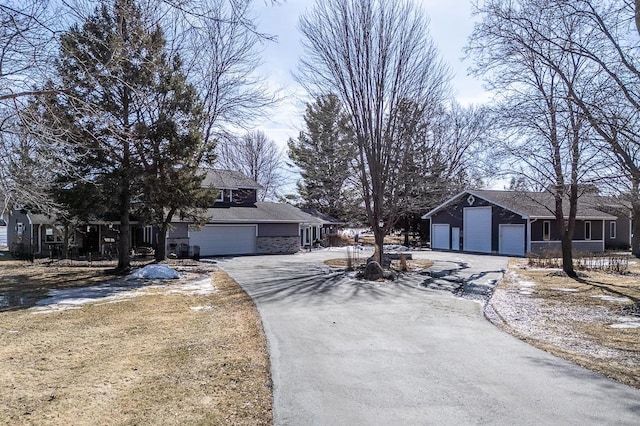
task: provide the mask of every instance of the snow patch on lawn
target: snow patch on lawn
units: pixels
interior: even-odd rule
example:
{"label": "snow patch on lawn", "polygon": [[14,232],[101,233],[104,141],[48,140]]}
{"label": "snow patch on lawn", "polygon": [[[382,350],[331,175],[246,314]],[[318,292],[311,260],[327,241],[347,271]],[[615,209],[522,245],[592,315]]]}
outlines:
{"label": "snow patch on lawn", "polygon": [[631,299],[630,299],[626,297],[620,297],[605,295],[595,295],[591,296],[591,297],[599,299],[616,303],[626,303],[631,302]]}
{"label": "snow patch on lawn", "polygon": [[552,290],[564,292],[579,292],[579,289],[575,288],[551,288]]}
{"label": "snow patch on lawn", "polygon": [[518,293],[522,295],[532,295],[533,293],[533,287],[535,287],[535,282],[529,281],[522,281],[519,280],[517,283],[518,287],[519,285],[519,289]]}
{"label": "snow patch on lawn", "polygon": [[179,279],[180,275],[172,268],[165,264],[151,264],[136,270],[129,274],[126,279],[130,280],[135,279]]}
{"label": "snow patch on lawn", "polygon": [[[51,290],[48,297],[37,302],[35,307],[30,309],[35,313],[47,313],[75,309],[81,309],[83,305],[94,302],[109,303],[115,303],[150,294],[159,295],[183,295],[187,296],[206,295],[213,294],[216,290],[210,277],[193,280],[182,280],[178,282],[150,284],[132,280],[129,275],[123,281],[104,284],[97,286],[82,288],[75,288],[59,290]],[[143,272],[147,276],[159,276],[166,277],[170,275],[158,268],[152,268],[150,272]],[[165,280],[170,278],[155,278],[153,279]]]}
{"label": "snow patch on lawn", "polygon": [[194,295],[207,295],[215,292],[215,288],[210,277],[208,277],[197,281],[193,281],[183,284],[167,286],[166,291],[162,294],[169,294]]}
{"label": "snow patch on lawn", "polygon": [[640,320],[636,317],[620,317],[616,319],[619,322],[609,325],[610,328],[619,329],[625,329],[640,328]]}
{"label": "snow patch on lawn", "polygon": [[204,305],[206,306],[196,306],[190,307],[190,310],[197,311],[209,311],[214,309],[214,307],[209,305]]}

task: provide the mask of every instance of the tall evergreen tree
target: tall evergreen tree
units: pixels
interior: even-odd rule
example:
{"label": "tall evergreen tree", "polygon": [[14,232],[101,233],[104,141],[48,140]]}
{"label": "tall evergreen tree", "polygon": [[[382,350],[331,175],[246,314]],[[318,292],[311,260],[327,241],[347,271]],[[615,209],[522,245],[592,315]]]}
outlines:
{"label": "tall evergreen tree", "polygon": [[[166,208],[176,210],[193,202],[192,195],[199,199],[202,177],[195,170],[200,160],[208,151],[208,147],[198,145],[199,106],[193,89],[186,84],[177,59],[171,63],[166,53],[166,43],[161,28],[148,26],[143,13],[133,0],[116,0],[112,9],[103,3],[82,25],[73,26],[62,38],[58,69],[59,81],[55,82],[60,91],[60,95],[48,97],[49,114],[57,118],[56,123],[66,123],[73,146],[72,158],[76,158],[82,181],[93,183],[104,203],[118,210],[120,230],[118,270],[127,270],[130,264],[130,214],[135,207],[147,212],[161,226],[166,226],[171,217],[157,214]],[[74,190],[72,181],[65,189]]]}
{"label": "tall evergreen tree", "polygon": [[343,112],[341,103],[336,95],[331,94],[318,97],[314,103],[307,104],[306,111],[304,118],[306,130],[301,132],[297,140],[292,139],[288,140],[289,156],[300,170],[302,181],[298,183],[298,190],[306,207],[317,209],[332,216],[343,219],[347,219],[347,212],[354,204],[353,191],[349,189],[348,180],[352,174],[351,163],[356,154],[354,144],[349,143],[348,121]]}
{"label": "tall evergreen tree", "polygon": [[159,69],[157,84],[148,86],[148,123],[138,123],[136,138],[142,169],[142,193],[140,197],[143,212],[146,220],[159,228],[158,242],[156,250],[156,260],[164,260],[166,256],[166,236],[173,218],[177,214],[198,223],[205,221],[205,208],[214,203],[216,192],[213,188],[202,188],[205,172],[198,166],[209,158],[214,148],[213,143],[205,142],[201,131],[203,119],[202,105],[193,86],[187,84],[179,57],[175,57],[172,63]]}

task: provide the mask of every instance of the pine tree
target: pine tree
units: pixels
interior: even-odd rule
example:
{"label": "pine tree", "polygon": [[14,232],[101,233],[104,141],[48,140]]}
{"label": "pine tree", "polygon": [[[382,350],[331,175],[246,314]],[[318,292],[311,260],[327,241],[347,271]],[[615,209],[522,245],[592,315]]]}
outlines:
{"label": "pine tree", "polygon": [[[116,0],[112,10],[104,4],[80,26],[76,25],[62,36],[58,67],[60,95],[47,97],[51,124],[67,127],[74,151],[70,156],[76,159],[80,181],[93,184],[104,204],[118,210],[120,230],[118,270],[128,270],[130,263],[130,214],[136,209],[166,230],[174,212],[192,206],[206,194],[199,188],[203,178],[197,171],[198,163],[210,148],[201,144],[202,139],[199,130],[201,112],[195,91],[187,85],[181,71],[179,57],[170,62],[165,48],[166,42],[159,26],[149,29],[142,11],[133,0]],[[82,190],[77,179],[68,180],[65,191]],[[171,214],[165,215],[164,208],[170,209]]]}
{"label": "pine tree", "polygon": [[292,139],[288,140],[289,156],[300,170],[302,181],[298,183],[298,190],[303,201],[305,207],[313,208],[335,217],[345,219],[349,216],[348,211],[357,203],[349,186],[348,180],[351,175],[351,161],[355,158],[354,144],[349,142],[348,120],[344,115],[340,101],[335,95],[330,94],[318,97],[314,104],[308,103],[304,118],[306,130],[301,132],[297,140]]}
{"label": "pine tree", "polygon": [[182,217],[198,223],[205,221],[205,208],[213,204],[216,193],[213,188],[202,188],[205,173],[199,166],[215,147],[211,144],[205,143],[201,130],[203,119],[202,105],[193,86],[187,84],[180,59],[176,56],[171,66],[163,67],[158,74],[158,84],[149,87],[149,105],[155,105],[149,111],[151,126],[140,123],[137,129],[136,139],[139,144],[141,162],[144,172],[142,176],[143,190],[141,197],[143,211],[150,222],[158,226],[159,232],[156,254],[156,260],[164,260],[166,256],[166,236],[172,220],[177,213]]}

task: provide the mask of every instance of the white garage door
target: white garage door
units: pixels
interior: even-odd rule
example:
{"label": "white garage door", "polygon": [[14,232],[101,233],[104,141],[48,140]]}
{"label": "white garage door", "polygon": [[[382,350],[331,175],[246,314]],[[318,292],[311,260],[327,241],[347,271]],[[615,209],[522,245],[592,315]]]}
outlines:
{"label": "white garage door", "polygon": [[501,224],[499,227],[499,248],[500,254],[522,256],[525,254],[525,226],[521,224]]}
{"label": "white garage door", "polygon": [[0,247],[4,247],[7,246],[7,227],[5,226],[1,226],[0,224]]}
{"label": "white garage door", "polygon": [[463,217],[463,247],[465,251],[487,253],[491,253],[491,227],[492,211],[491,207],[470,207],[464,208]]}
{"label": "white garage door", "polygon": [[432,224],[431,245],[431,249],[443,249],[448,250],[450,249],[449,226],[448,224]]}
{"label": "white garage door", "polygon": [[237,225],[229,226],[223,225],[207,225],[197,231],[189,231],[189,243],[192,247],[196,245],[200,246],[200,256],[252,254],[256,253],[256,225],[250,225],[245,226]]}

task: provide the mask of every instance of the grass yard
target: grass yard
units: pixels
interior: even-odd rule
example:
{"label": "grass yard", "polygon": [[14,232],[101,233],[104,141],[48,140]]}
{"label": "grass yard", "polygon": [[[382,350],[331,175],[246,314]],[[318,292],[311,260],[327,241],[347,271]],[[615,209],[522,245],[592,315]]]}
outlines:
{"label": "grass yard", "polygon": [[[84,304],[78,309],[61,310],[9,309],[5,307],[0,316],[0,419],[9,424],[59,425],[132,424],[202,424],[267,425],[272,423],[271,386],[268,354],[259,316],[250,298],[223,271],[199,270],[195,267],[187,275],[211,280],[216,290],[208,292],[167,291],[163,284],[142,289],[139,297]],[[19,262],[0,262],[0,294],[18,295],[21,289],[32,298],[49,288],[63,288],[96,284],[112,278],[104,275],[102,268],[78,268],[29,265]],[[176,289],[189,282],[182,279],[170,284]]]}
{"label": "grass yard", "polygon": [[636,270],[626,276],[596,271],[586,271],[580,279],[574,280],[563,276],[554,270],[525,268],[520,261],[512,265],[504,280],[497,288],[490,303],[497,307],[496,311],[501,317],[500,325],[508,331],[535,346],[624,383],[640,389],[640,276]]}

